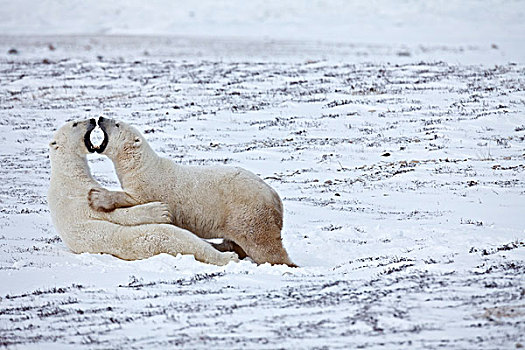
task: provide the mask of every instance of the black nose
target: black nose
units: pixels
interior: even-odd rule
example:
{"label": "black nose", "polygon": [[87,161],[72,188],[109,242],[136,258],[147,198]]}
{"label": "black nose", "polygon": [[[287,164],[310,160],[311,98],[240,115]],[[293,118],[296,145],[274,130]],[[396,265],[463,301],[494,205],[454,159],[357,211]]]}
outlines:
{"label": "black nose", "polygon": [[92,125],[96,125],[96,120],[93,118],[90,119],[90,124]]}

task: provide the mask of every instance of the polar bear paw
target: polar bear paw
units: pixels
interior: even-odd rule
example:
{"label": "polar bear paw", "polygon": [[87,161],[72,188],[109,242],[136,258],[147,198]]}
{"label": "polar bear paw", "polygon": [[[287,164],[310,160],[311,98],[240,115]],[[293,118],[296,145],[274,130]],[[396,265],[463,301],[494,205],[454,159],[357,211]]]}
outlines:
{"label": "polar bear paw", "polygon": [[173,221],[173,217],[169,209],[169,205],[159,202],[153,202],[145,204],[136,207],[138,210],[140,207],[141,212],[138,214],[144,218],[144,221],[148,221],[149,223],[156,224],[171,224]]}
{"label": "polar bear paw", "polygon": [[239,262],[239,259],[237,254],[233,252],[222,252],[224,253],[220,253],[221,258],[220,261],[221,265],[226,265],[230,262]]}
{"label": "polar bear paw", "polygon": [[97,211],[109,212],[114,210],[117,207],[111,191],[103,188],[92,188],[88,194],[88,202],[91,208]]}

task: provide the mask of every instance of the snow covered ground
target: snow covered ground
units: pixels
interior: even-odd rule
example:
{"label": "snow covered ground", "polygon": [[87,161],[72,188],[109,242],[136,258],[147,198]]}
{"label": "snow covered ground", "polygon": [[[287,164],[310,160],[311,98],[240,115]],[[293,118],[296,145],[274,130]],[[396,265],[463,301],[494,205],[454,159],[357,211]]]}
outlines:
{"label": "snow covered ground", "polygon": [[[450,2],[450,8],[435,2],[399,1],[400,8],[375,6],[377,18],[370,14],[370,6],[347,1],[354,7],[316,12],[325,2],[316,2],[309,11],[293,2],[258,2],[260,12],[244,9],[244,17],[226,8],[180,6],[179,26],[169,26],[157,11],[150,22],[124,15],[137,4],[119,7],[112,16],[102,17],[117,1],[96,7],[90,21],[65,19],[83,9],[75,1],[64,3],[55,0],[33,3],[35,11],[25,12],[11,2],[2,5],[0,48],[0,346],[12,349],[228,348],[239,349],[314,348],[391,348],[503,349],[525,346],[525,64],[519,39],[523,36],[523,2],[486,1],[493,17],[474,37],[476,20],[488,19],[477,2]],[[183,164],[225,164],[244,167],[260,175],[281,194],[285,209],[284,245],[300,268],[251,264],[249,260],[219,268],[197,262],[190,256],[161,255],[142,261],[126,262],[107,255],[71,254],[55,232],[45,198],[50,175],[47,145],[54,130],[67,120],[102,115],[129,121],[143,131],[156,151]],[[367,26],[380,28],[379,34],[362,39],[344,38],[346,15],[358,13]],[[110,161],[95,155],[89,160],[97,180],[111,188],[119,188]],[[435,26],[459,25],[466,30],[438,37],[417,29],[425,23],[423,17]],[[403,41],[380,37],[389,27],[415,35]],[[264,32],[262,39],[256,30],[238,32],[252,23]],[[141,31],[126,29],[127,22],[143,24]],[[334,25],[319,30],[334,17]],[[315,23],[302,31],[297,30],[306,23]],[[206,20],[198,16],[208,10]]]}

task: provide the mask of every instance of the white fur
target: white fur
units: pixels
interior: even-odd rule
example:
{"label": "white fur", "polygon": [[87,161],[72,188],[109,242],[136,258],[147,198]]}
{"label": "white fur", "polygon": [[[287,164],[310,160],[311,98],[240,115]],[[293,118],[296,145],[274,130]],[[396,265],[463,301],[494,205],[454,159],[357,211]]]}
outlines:
{"label": "white fur", "polygon": [[94,188],[100,189],[100,185],[90,175],[86,157],[87,150],[83,141],[89,121],[77,122],[75,128],[73,122],[68,123],[56,132],[50,146],[51,170],[51,180],[48,195],[48,200],[51,214],[55,227],[67,246],[74,252],[103,253],[111,254],[120,258],[130,260],[147,258],[160,253],[179,254],[193,254],[197,260],[218,265],[223,265],[237,258],[233,253],[220,253],[211,246],[190,232],[170,224],[172,218],[166,205],[156,202],[125,208],[116,209],[110,212],[95,211],[89,205],[87,199],[89,191]]}
{"label": "white fur", "polygon": [[[106,119],[101,124],[109,136],[109,143],[104,153],[112,160],[123,189],[138,204],[153,201],[160,201],[168,204],[174,216],[174,224],[190,231],[203,238],[224,238],[237,244],[258,263],[281,263],[294,266],[282,245],[281,234],[283,210],[281,201],[277,193],[261,179],[249,171],[236,167],[213,166],[205,167],[179,165],[168,159],[160,157],[154,152],[140,133],[133,127],[123,122]],[[102,208],[107,198],[102,195],[96,200],[91,201],[95,208]]]}

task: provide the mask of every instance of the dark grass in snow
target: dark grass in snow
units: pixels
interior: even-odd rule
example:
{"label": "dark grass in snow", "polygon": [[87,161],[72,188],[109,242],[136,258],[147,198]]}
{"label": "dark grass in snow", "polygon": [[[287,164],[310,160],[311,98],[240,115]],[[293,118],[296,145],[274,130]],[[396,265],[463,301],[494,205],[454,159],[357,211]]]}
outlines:
{"label": "dark grass in snow", "polygon": [[[525,67],[521,64],[471,65],[397,55],[395,47],[362,45],[356,48],[294,43],[258,43],[243,45],[233,42],[183,41],[184,45],[166,46],[166,39],[125,38],[11,37],[2,39],[0,65],[0,281],[0,346],[8,348],[162,348],[173,345],[182,348],[417,348],[498,349],[525,346],[525,217],[525,140],[523,115],[525,111]],[[51,225],[45,197],[50,174],[47,145],[54,130],[68,119],[95,117],[101,114],[128,121],[142,130],[156,151],[183,164],[225,164],[245,167],[260,175],[280,193],[285,207],[284,243],[299,269],[255,265],[247,261],[221,268],[202,264],[189,257],[158,256],[143,261],[127,262],[108,256],[70,253]],[[110,162],[100,156],[89,159],[95,176],[106,186],[118,187]],[[369,53],[370,63],[354,54],[360,50]]]}

